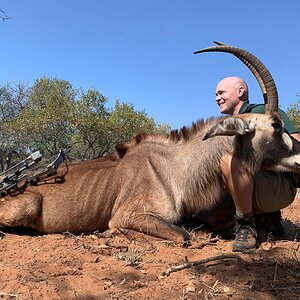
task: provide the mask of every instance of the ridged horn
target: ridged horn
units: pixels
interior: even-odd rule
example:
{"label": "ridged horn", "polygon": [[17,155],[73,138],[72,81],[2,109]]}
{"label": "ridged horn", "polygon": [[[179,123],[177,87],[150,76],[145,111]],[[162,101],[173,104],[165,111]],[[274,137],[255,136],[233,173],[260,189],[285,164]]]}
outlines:
{"label": "ridged horn", "polygon": [[278,94],[276,86],[273,78],[269,71],[261,61],[249,52],[243,49],[224,44],[219,42],[215,42],[217,46],[208,47],[194,52],[196,54],[206,52],[223,52],[230,53],[234,55],[244,63],[250,70],[254,75],[259,84],[262,91],[266,109],[266,112],[278,111]]}

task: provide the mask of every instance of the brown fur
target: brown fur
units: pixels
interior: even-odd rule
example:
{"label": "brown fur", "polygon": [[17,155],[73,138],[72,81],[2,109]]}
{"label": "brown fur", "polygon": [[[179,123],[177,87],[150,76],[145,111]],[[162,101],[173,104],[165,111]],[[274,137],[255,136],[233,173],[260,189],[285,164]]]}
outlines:
{"label": "brown fur", "polygon": [[[275,116],[246,114],[241,117],[232,117],[225,122],[218,119],[210,119],[206,121],[200,121],[191,127],[172,132],[168,135],[153,135],[139,134],[129,143],[116,146],[116,153],[109,157],[77,163],[71,163],[63,184],[45,184],[28,188],[24,193],[14,197],[5,197],[0,200],[0,226],[27,226],[44,233],[49,233],[69,231],[76,233],[83,232],[104,231],[108,234],[111,230],[125,228],[140,231],[147,234],[177,241],[188,240],[188,233],[177,225],[183,220],[191,217],[195,212],[213,207],[227,193],[223,186],[219,164],[220,158],[225,154],[237,151],[253,174],[266,162],[273,167],[278,165],[282,168],[293,167],[294,162],[289,163],[287,157],[291,156],[282,138],[282,132],[275,134],[272,126]],[[204,141],[202,140],[211,127],[217,128],[211,136],[217,135]],[[240,133],[246,124],[255,124],[249,133]],[[217,136],[232,134],[233,127],[238,132],[238,136]],[[299,162],[298,153],[294,148],[294,160]],[[222,133],[217,133],[221,129]]]}

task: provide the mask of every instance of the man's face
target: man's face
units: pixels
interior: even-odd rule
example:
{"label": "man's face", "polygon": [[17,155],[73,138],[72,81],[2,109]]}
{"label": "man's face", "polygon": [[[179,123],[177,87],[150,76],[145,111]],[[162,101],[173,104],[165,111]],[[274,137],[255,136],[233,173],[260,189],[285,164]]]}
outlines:
{"label": "man's face", "polygon": [[232,115],[238,113],[239,109],[241,105],[241,102],[239,97],[241,92],[241,87],[237,84],[231,80],[227,80],[225,79],[221,81],[220,81],[216,88],[216,101],[219,106],[220,110],[220,113],[225,114]]}

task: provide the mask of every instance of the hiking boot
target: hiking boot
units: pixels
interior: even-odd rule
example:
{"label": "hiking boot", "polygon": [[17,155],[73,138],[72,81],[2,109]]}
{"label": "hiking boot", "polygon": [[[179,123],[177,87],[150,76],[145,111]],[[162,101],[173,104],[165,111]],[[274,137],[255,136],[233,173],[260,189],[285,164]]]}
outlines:
{"label": "hiking boot", "polygon": [[263,241],[264,241],[271,238],[283,238],[285,234],[284,229],[281,223],[281,212],[279,211],[275,211],[275,212],[259,214],[255,216],[255,223],[259,238]]}
{"label": "hiking boot", "polygon": [[232,245],[232,251],[235,252],[241,252],[245,250],[249,250],[257,248],[256,247],[256,242],[257,234],[254,225],[253,217],[249,219],[245,218],[240,218],[236,217],[237,224],[235,228],[235,239]]}

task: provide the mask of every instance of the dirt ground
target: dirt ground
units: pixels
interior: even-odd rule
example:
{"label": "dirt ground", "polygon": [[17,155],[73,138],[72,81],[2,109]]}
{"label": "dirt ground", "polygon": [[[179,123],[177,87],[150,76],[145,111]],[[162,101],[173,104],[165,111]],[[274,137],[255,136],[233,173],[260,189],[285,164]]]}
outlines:
{"label": "dirt ground", "polygon": [[[163,240],[132,232],[109,239],[99,238],[96,234],[84,235],[61,234],[41,235],[19,229],[0,231],[0,299],[75,299],[79,300],[96,299],[247,299],[300,299],[300,200],[298,199],[289,207],[283,210],[283,223],[286,233],[285,240],[269,241],[262,243],[258,249],[249,253],[238,254],[231,252],[231,240],[218,237],[205,232],[193,234],[192,247],[186,248]],[[173,268],[181,265],[188,267],[177,271]],[[189,267],[192,261],[197,261],[196,266]],[[213,260],[208,262],[200,261],[209,258]]]}

